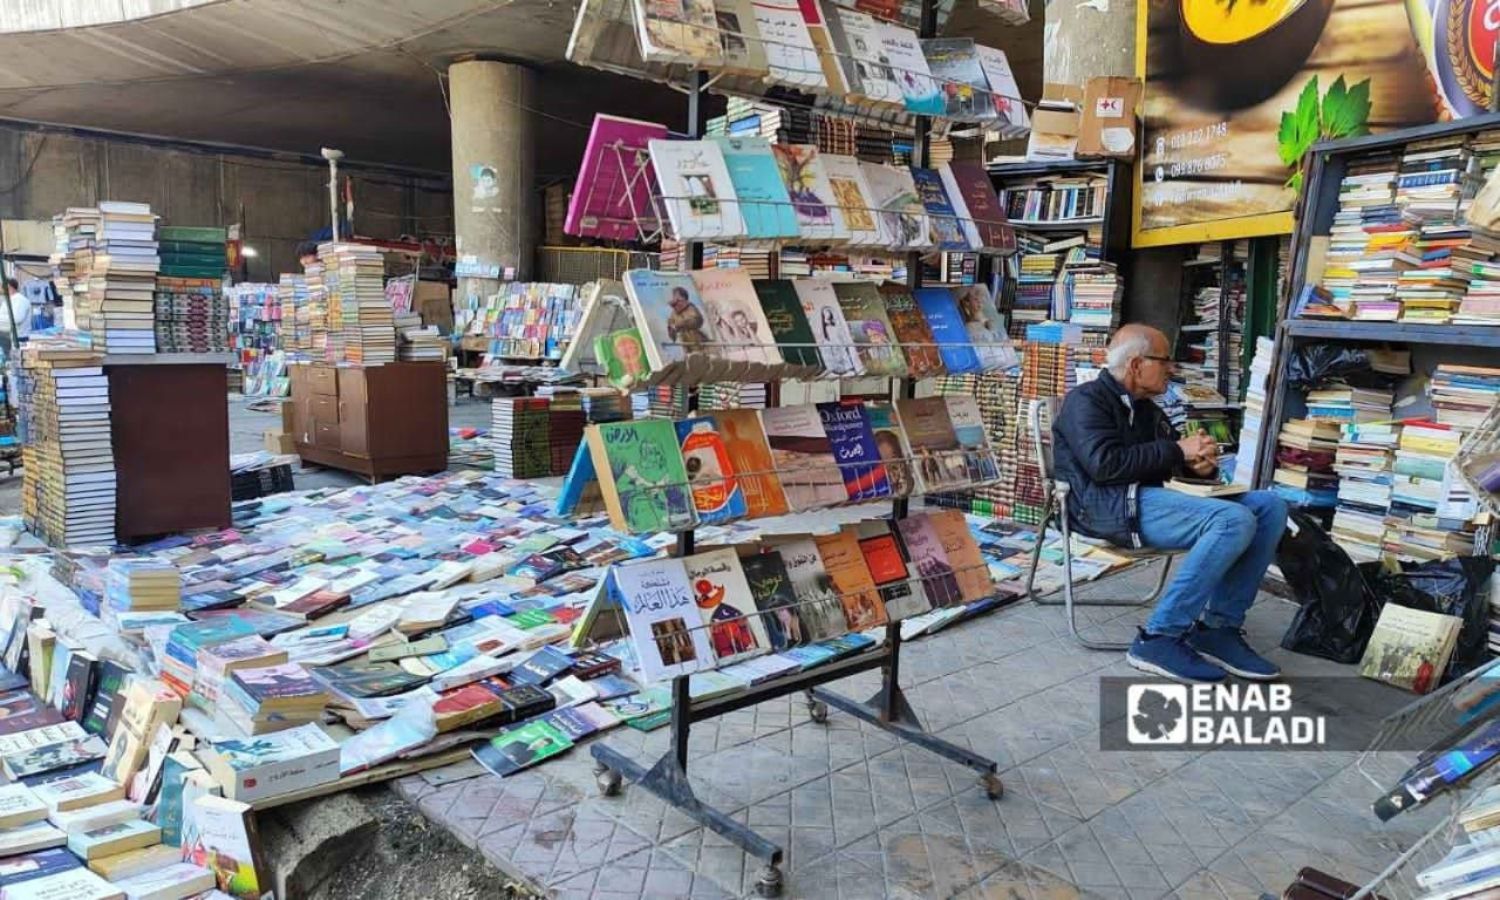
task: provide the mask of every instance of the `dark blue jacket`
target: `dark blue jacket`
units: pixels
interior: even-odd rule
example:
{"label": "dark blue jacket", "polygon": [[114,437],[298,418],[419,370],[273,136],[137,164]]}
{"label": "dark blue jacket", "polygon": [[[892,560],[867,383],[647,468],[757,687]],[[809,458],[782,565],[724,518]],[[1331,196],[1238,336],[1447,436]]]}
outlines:
{"label": "dark blue jacket", "polygon": [[1181,438],[1159,406],[1150,399],[1134,400],[1106,369],[1095,379],[1069,391],[1053,424],[1053,465],[1055,478],[1072,486],[1069,500],[1070,526],[1085,534],[1104,539],[1120,547],[1137,548],[1144,546],[1139,533],[1138,489],[1143,486],[1158,486],[1181,470],[1185,460],[1177,441]]}

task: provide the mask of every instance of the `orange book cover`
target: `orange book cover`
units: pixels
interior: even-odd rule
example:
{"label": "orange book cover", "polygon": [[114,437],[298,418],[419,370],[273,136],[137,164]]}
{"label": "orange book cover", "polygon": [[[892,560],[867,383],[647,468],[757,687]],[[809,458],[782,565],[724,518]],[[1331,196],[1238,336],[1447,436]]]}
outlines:
{"label": "orange book cover", "polygon": [[737,409],[714,411],[712,415],[735,472],[751,518],[782,515],[789,511],[780,481],[773,472],[774,462],[756,409]]}
{"label": "orange book cover", "polygon": [[955,576],[964,602],[971,602],[991,596],[995,590],[988,566],[962,512],[956,509],[940,509],[926,513],[934,526]]}
{"label": "orange book cover", "polygon": [[823,559],[824,566],[838,593],[850,631],[860,631],[887,623],[886,612],[856,536],[850,532],[841,531],[834,534],[816,536],[814,540]]}

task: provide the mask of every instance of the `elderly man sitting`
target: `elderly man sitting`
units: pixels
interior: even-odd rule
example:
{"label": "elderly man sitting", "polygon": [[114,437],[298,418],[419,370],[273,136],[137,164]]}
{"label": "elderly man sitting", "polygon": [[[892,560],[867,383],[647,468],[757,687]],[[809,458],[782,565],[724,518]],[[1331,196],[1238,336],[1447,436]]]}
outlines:
{"label": "elderly man sitting", "polygon": [[1167,339],[1155,328],[1130,324],[1117,330],[1109,346],[1106,373],[1068,393],[1053,426],[1055,476],[1071,485],[1070,526],[1123,547],[1188,550],[1167,590],[1128,651],[1127,662],[1137,669],[1185,682],[1216,682],[1231,674],[1264,681],[1279,676],[1279,668],[1256,653],[1245,640],[1242,625],[1283,532],[1288,511],[1284,501],[1271,492],[1250,492],[1229,500],[1195,497],[1161,487],[1172,476],[1210,477],[1217,473],[1217,442],[1202,432],[1182,438],[1151,398],[1165,392],[1173,365]]}

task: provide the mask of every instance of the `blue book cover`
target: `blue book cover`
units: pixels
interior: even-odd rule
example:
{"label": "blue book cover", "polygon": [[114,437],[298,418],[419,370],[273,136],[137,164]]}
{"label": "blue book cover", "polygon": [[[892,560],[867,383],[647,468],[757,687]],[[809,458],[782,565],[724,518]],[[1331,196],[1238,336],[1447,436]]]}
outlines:
{"label": "blue book cover", "polygon": [[675,425],[688,482],[700,523],[713,525],[744,517],[749,513],[743,490],[737,482],[732,460],[715,421],[708,415],[678,421]]}
{"label": "blue book cover", "polygon": [[27,881],[57,874],[78,868],[83,864],[71,852],[62,848],[52,848],[10,857],[4,860],[3,868],[0,868],[0,887],[8,887]]}
{"label": "blue book cover", "polygon": [[940,250],[962,251],[972,249],[968,243],[952,203],[948,197],[939,173],[933,169],[911,167],[911,172],[918,195],[928,216],[933,240]]}
{"label": "blue book cover", "polygon": [[891,489],[887,472],[882,462],[871,425],[862,402],[833,402],[817,403],[818,413],[830,442],[835,460],[839,465],[848,498],[852,501],[862,501],[891,496]]}
{"label": "blue book cover", "polygon": [[945,367],[951,375],[980,371],[981,365],[952,292],[948,288],[918,288],[914,293],[918,306],[929,325],[939,349]]}
{"label": "blue book cover", "polygon": [[760,239],[793,238],[800,235],[796,215],[769,142],[764,138],[755,136],[712,137],[721,148],[747,229],[747,237]]}

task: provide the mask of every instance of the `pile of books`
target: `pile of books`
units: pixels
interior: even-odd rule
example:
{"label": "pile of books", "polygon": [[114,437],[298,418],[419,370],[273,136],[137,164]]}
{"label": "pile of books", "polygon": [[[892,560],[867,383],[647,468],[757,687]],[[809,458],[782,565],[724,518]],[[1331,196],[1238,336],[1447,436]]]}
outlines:
{"label": "pile of books", "polygon": [[546,477],[552,474],[550,422],[550,404],[547,399],[534,397],[499,397],[492,401],[491,441],[496,473],[505,477],[518,478]]}
{"label": "pile of books", "polygon": [[181,353],[221,353],[230,350],[228,304],[218,279],[172,277],[157,277],[155,298],[155,330],[159,352]]}
{"label": "pile of books", "polygon": [[1393,421],[1343,425],[1336,454],[1334,469],[1339,477],[1337,503],[1332,526],[1332,534],[1355,562],[1365,562],[1378,560],[1383,552],[1386,528],[1392,500],[1393,454],[1400,438],[1401,426]]}
{"label": "pile of books", "polygon": [[1395,260],[1396,253],[1415,238],[1415,227],[1395,204],[1395,185],[1398,163],[1393,154],[1382,154],[1351,163],[1341,184],[1340,200],[1330,231],[1330,240],[1322,283],[1335,305],[1352,318],[1363,304],[1368,315],[1399,314],[1399,305],[1392,305],[1399,270],[1412,263]]}
{"label": "pile of books", "polygon": [[1309,391],[1306,396],[1307,418],[1344,424],[1388,421],[1391,416],[1394,394],[1391,390],[1354,388],[1343,386],[1337,386]]}
{"label": "pile of books", "polygon": [[1058,290],[1058,274],[1062,261],[1061,254],[1055,253],[1025,253],[1020,256],[1018,269],[1015,279],[1015,293],[1010,315],[1009,328],[1011,336],[1020,339],[1024,338],[1027,324],[1047,321],[1051,316],[1054,303],[1054,295]]}
{"label": "pile of books", "polygon": [[177,567],[169,563],[148,558],[144,559],[112,558],[107,567],[105,600],[112,609],[122,612],[175,611],[181,607],[182,574]]}
{"label": "pile of books", "polygon": [[328,292],[329,329],[338,333],[334,341],[335,359],[358,364],[377,364],[396,361],[396,351],[393,312],[384,292],[384,262],[380,251],[373,246],[340,242],[319,244],[318,254]]}
{"label": "pile of books", "polygon": [[300,274],[282,273],[277,284],[277,294],[281,309],[280,320],[280,346],[286,353],[299,354],[310,349],[310,325],[307,307],[309,294],[307,276]]}
{"label": "pile of books", "polygon": [[1091,330],[1111,331],[1117,326],[1123,287],[1117,275],[1114,265],[1109,263],[1098,263],[1084,266],[1066,268],[1069,285],[1069,323]]}
{"label": "pile of books", "polygon": [[27,527],[55,547],[113,545],[114,539],[116,474],[113,459],[108,380],[101,366],[102,356],[65,336],[51,341],[34,336],[21,353],[20,390],[23,474],[22,511]]}
{"label": "pile of books", "polygon": [[78,320],[79,305],[87,303],[88,274],[92,266],[93,251],[100,224],[99,209],[91,208],[69,208],[63,213],[53,218],[54,248],[48,260],[57,274],[53,281],[63,305],[61,325],[68,329],[80,328],[87,330]]}
{"label": "pile of books", "polygon": [[1466,179],[1469,155],[1465,136],[1452,136],[1407,144],[1400,162],[1395,200],[1403,215],[1420,223],[1419,237],[1411,251],[1418,261],[1398,277],[1397,299],[1401,302],[1400,322],[1443,324],[1453,319],[1472,275],[1466,261],[1489,254],[1481,248],[1494,246],[1484,235],[1475,235],[1459,221],[1459,201]]}
{"label": "pile of books", "polygon": [[412,311],[395,313],[393,321],[398,337],[398,358],[402,361],[436,361],[441,362],[446,359],[448,343],[436,325],[423,327],[420,314]]}
{"label": "pile of books", "polygon": [[302,666],[294,662],[268,666],[235,668],[223,684],[223,702],[218,709],[246,735],[259,735],[318,721],[331,699],[326,687]]}
{"label": "pile of books", "polygon": [[155,234],[156,218],[147,204],[103,200],[99,205],[99,222],[86,279],[86,293],[76,303],[77,327],[91,333],[94,347],[107,354],[140,354],[156,352],[153,297],[160,260]]}
{"label": "pile of books", "polygon": [[1434,369],[1428,388],[1436,423],[1465,431],[1471,431],[1480,427],[1500,396],[1500,368],[1442,363]]}
{"label": "pile of books", "polygon": [[1328,420],[1292,419],[1284,423],[1278,436],[1277,467],[1273,475],[1273,489],[1293,506],[1331,509],[1337,505],[1338,478],[1334,471],[1335,456],[1342,430],[1337,422]]}

